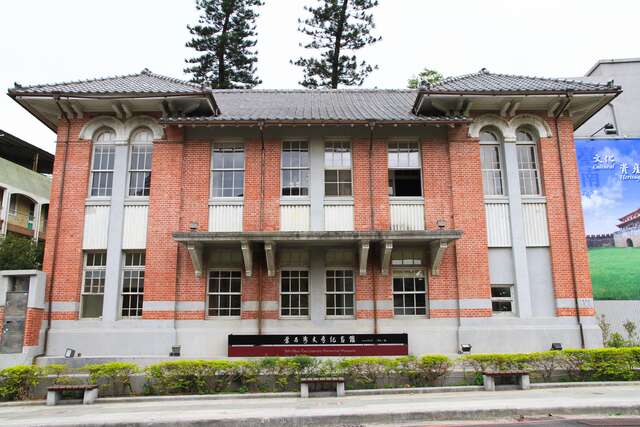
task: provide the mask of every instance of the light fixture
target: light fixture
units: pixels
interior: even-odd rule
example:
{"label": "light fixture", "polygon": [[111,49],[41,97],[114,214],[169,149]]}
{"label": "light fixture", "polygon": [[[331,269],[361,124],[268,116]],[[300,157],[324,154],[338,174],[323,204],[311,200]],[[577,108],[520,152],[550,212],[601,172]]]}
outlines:
{"label": "light fixture", "polygon": [[446,225],[446,221],[443,219],[438,219],[436,222],[437,227],[440,229],[444,229]]}
{"label": "light fixture", "polygon": [[76,350],[71,348],[67,348],[65,351],[64,357],[67,358],[72,358],[75,356]]}
{"label": "light fixture", "polygon": [[595,136],[599,132],[604,129],[606,134],[608,135],[617,134],[616,128],[615,127],[612,123],[608,122],[591,134],[591,137]]}
{"label": "light fixture", "polygon": [[192,231],[196,231],[198,228],[199,224],[196,222],[191,222],[189,225],[189,229]]}
{"label": "light fixture", "polygon": [[171,353],[168,355],[171,357],[179,357],[181,353],[181,346],[179,345],[173,345],[171,349]]}
{"label": "light fixture", "polygon": [[557,343],[552,343],[551,348],[552,351],[562,351],[563,349],[562,343],[558,343],[556,342]]}
{"label": "light fixture", "polygon": [[466,353],[470,353],[472,348],[472,345],[470,344],[462,344],[460,348],[460,353],[462,354]]}

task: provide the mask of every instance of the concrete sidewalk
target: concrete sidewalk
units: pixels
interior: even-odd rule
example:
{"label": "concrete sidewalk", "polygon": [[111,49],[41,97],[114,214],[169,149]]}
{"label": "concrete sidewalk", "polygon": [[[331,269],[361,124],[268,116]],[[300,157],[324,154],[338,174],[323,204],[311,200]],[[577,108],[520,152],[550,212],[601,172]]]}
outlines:
{"label": "concrete sidewalk", "polygon": [[344,426],[380,424],[394,424],[443,420],[489,419],[522,415],[622,414],[629,415],[640,415],[640,385],[623,386],[562,388],[523,391],[517,390],[485,392],[444,393],[333,397],[303,399],[297,398],[230,399],[226,400],[201,399],[102,403],[87,406],[77,405],[64,405],[52,407],[41,405],[0,407],[0,426],[147,426],[151,425],[168,426]]}

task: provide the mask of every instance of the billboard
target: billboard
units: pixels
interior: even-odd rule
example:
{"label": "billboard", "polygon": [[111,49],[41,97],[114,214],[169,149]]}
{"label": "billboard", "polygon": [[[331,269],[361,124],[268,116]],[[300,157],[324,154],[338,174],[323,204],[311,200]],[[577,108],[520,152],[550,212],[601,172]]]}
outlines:
{"label": "billboard", "polygon": [[576,146],[586,233],[589,250],[589,259],[595,299],[640,300],[640,139],[576,139]]}

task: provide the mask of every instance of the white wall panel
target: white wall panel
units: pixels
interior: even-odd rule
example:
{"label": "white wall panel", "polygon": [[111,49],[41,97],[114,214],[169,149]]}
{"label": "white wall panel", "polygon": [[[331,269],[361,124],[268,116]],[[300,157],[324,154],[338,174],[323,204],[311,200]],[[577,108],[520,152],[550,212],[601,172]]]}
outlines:
{"label": "white wall panel", "polygon": [[281,205],[280,226],[281,231],[310,231],[310,205],[292,205]]}
{"label": "white wall panel", "polygon": [[212,232],[237,232],[242,231],[243,223],[243,204],[234,204],[224,205],[220,205],[213,205],[209,206],[209,221],[208,230]]}
{"label": "white wall panel", "polygon": [[101,205],[97,206],[91,205],[85,207],[85,215],[83,237],[83,249],[89,250],[100,249],[106,249],[107,247],[110,205]]}
{"label": "white wall panel", "polygon": [[125,206],[124,211],[123,238],[122,244],[124,249],[146,249],[148,206],[142,205],[132,205],[130,206]]}
{"label": "white wall panel", "polygon": [[540,247],[549,246],[548,228],[546,208],[546,202],[536,202],[534,203],[523,203],[523,219],[525,231],[525,236],[526,246],[530,247],[535,246]]}
{"label": "white wall panel", "polygon": [[418,230],[425,230],[424,211],[424,206],[423,202],[415,203],[399,203],[391,201],[390,203],[391,225],[391,229],[395,231]]}
{"label": "white wall panel", "polygon": [[488,246],[491,247],[510,247],[512,243],[511,240],[509,205],[506,203],[500,203],[486,202],[485,205]]}
{"label": "white wall panel", "polygon": [[324,230],[329,231],[353,231],[354,227],[354,219],[353,205],[334,205],[326,204],[324,207]]}

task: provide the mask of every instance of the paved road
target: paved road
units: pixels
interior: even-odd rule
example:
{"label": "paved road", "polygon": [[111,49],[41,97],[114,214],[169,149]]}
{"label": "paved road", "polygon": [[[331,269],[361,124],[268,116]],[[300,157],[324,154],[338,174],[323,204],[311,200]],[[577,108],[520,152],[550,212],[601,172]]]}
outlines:
{"label": "paved road", "polygon": [[[572,414],[597,414],[602,416],[619,414],[640,415],[640,385],[625,386],[543,389],[544,390],[418,394],[334,397],[302,399],[297,398],[219,399],[174,400],[101,403],[89,406],[76,405],[46,406],[0,406],[0,426],[4,427],[45,425],[52,426],[150,426],[199,426],[210,425],[242,427],[258,425],[265,426],[344,426],[357,427],[376,424],[401,425],[433,425],[433,421],[514,418],[520,414],[545,416],[549,413],[564,416]],[[556,420],[561,424],[546,424],[556,427],[573,421]],[[470,425],[468,421],[463,424],[448,422],[439,425]]]}

